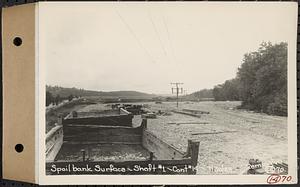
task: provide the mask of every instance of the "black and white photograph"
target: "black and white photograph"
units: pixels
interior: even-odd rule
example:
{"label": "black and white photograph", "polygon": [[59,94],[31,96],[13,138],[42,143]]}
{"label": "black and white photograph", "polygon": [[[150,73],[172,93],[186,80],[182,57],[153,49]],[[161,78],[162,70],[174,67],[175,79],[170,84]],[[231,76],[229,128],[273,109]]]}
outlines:
{"label": "black and white photograph", "polygon": [[262,3],[189,3],[185,2],[157,3],[142,2],[138,3],[107,3],[71,3],[66,6],[62,3],[50,3],[45,6],[40,5],[39,48],[39,61],[42,65],[45,81],[44,90],[45,118],[44,137],[45,176],[64,175],[208,175],[261,175],[266,177],[270,175],[282,175],[289,176],[290,159],[289,150],[290,128],[297,128],[290,116],[292,112],[288,97],[296,91],[294,85],[289,85],[289,65],[293,65],[294,43],[290,43],[294,27],[292,22],[288,22],[290,6]]}

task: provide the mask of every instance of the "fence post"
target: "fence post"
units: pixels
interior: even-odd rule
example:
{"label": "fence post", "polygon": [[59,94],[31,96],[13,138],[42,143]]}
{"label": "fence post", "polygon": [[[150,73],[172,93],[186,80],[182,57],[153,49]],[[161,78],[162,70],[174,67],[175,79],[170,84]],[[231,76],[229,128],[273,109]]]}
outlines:
{"label": "fence post", "polygon": [[196,167],[198,162],[199,148],[200,143],[198,142],[191,141],[191,152],[192,166]]}
{"label": "fence post", "polygon": [[147,129],[147,119],[142,119],[142,121],[141,126],[143,130]]}
{"label": "fence post", "polygon": [[152,152],[150,152],[150,156],[149,160],[152,162],[153,161],[154,153]]}
{"label": "fence post", "polygon": [[190,157],[191,155],[191,150],[192,140],[189,139],[188,141],[188,145],[187,150],[184,156],[185,157]]}
{"label": "fence post", "polygon": [[60,125],[64,124],[63,123],[63,116],[61,115],[59,115],[57,124]]}
{"label": "fence post", "polygon": [[85,149],[81,149],[82,155],[82,159],[84,163],[85,161],[86,153]]}

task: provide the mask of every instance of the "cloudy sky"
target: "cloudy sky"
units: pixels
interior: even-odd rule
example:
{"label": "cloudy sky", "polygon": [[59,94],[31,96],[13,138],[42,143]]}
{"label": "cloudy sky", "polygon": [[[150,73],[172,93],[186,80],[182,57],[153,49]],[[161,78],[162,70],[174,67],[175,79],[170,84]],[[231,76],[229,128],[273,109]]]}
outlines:
{"label": "cloudy sky", "polygon": [[184,82],[183,87],[190,93],[205,88],[210,88],[236,76],[237,69],[242,63],[243,55],[248,52],[257,50],[262,41],[280,42],[289,40],[295,29],[294,13],[291,4],[253,3],[255,4],[235,3],[150,3],[51,3],[40,3],[39,20],[39,61],[46,66],[46,84],[105,91],[124,90],[132,90],[160,94],[171,94],[171,82]]}

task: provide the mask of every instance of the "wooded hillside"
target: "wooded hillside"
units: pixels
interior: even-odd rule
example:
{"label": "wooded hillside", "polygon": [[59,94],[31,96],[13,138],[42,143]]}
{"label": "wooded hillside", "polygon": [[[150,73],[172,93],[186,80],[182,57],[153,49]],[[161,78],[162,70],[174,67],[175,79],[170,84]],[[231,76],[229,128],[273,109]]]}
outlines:
{"label": "wooded hillside", "polygon": [[70,100],[75,97],[83,97],[96,96],[100,98],[132,98],[147,99],[155,97],[157,95],[144,93],[143,92],[131,91],[112,91],[108,92],[100,91],[89,90],[74,88],[68,88],[57,86],[51,86],[47,85],[46,88],[46,106],[47,106],[51,103],[53,103],[57,104],[66,99]]}
{"label": "wooded hillside", "polygon": [[278,115],[287,115],[287,43],[274,44],[263,42],[257,51],[245,54],[242,65],[238,70],[236,78],[225,81],[225,83],[215,86],[213,90],[213,93],[215,100],[242,100],[242,108]]}

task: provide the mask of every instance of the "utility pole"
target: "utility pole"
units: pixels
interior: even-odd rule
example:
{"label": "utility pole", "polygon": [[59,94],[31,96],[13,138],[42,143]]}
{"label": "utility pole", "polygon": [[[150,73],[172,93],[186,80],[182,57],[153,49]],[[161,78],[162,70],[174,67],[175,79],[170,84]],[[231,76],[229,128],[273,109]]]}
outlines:
{"label": "utility pole", "polygon": [[184,95],[187,96],[188,94],[187,90],[184,90]]}
{"label": "utility pole", "polygon": [[177,102],[177,109],[178,107],[179,94],[181,94],[183,93],[183,88],[179,86],[182,85],[183,85],[183,83],[175,82],[176,83],[171,83],[171,85],[175,85],[175,87],[172,87],[172,94],[175,93],[176,94]]}

